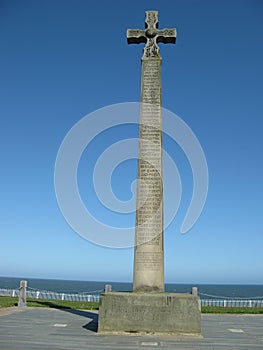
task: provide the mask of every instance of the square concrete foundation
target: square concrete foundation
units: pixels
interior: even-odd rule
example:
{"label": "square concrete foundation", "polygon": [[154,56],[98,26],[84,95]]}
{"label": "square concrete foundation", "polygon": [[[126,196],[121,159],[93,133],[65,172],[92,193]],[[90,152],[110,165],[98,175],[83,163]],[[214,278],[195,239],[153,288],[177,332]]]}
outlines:
{"label": "square concrete foundation", "polygon": [[152,334],[163,334],[194,336],[192,337],[201,336],[201,314],[200,299],[190,294],[168,293],[145,293],[112,292],[101,295],[100,301],[99,316],[98,333],[109,333]]}

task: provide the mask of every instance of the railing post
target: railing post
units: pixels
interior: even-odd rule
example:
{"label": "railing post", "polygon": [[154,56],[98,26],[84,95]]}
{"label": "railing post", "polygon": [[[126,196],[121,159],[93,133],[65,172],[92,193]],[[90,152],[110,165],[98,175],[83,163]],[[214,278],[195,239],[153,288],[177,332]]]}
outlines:
{"label": "railing post", "polygon": [[21,282],[20,280],[19,296],[18,306],[21,307],[26,307],[26,293],[27,281],[23,280]]}
{"label": "railing post", "polygon": [[112,285],[108,284],[106,284],[105,287],[105,291],[103,292],[107,293],[112,291]]}
{"label": "railing post", "polygon": [[192,287],[192,295],[194,296],[198,296],[198,288],[196,287]]}

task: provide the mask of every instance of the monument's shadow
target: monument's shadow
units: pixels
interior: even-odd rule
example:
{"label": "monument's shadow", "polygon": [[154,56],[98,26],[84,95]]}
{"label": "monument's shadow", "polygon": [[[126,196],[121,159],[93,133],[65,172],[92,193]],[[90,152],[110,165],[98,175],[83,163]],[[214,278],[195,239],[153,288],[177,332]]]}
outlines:
{"label": "monument's shadow", "polygon": [[69,308],[60,307],[57,305],[53,303],[48,301],[49,302],[38,301],[37,303],[53,308],[76,315],[90,319],[90,321],[82,327],[85,329],[93,332],[97,332],[98,328],[98,315],[95,311],[93,312],[90,310],[80,310],[68,307]]}

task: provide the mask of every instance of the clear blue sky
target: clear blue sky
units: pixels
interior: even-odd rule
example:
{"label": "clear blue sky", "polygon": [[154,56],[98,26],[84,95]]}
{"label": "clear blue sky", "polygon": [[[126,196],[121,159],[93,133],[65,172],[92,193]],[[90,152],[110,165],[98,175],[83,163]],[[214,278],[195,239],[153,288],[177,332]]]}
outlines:
{"label": "clear blue sky", "polygon": [[[133,249],[110,249],[93,244],[83,239],[70,228],[59,210],[54,189],[54,165],[59,147],[66,134],[75,123],[87,114],[107,105],[139,100],[140,84],[140,60],[143,45],[126,45],[126,28],[143,28],[145,10],[154,9],[159,11],[159,28],[176,26],[178,35],[176,45],[160,45],[163,59],[163,106],[180,116],[191,128],[199,139],[205,153],[209,169],[209,192],[202,215],[188,234],[182,236],[179,229],[188,206],[192,190],[191,175],[179,150],[166,143],[167,150],[176,161],[183,183],[182,202],[175,219],[165,233],[165,282],[200,283],[263,283],[262,173],[263,125],[262,83],[263,79],[263,3],[259,0],[211,0],[116,1],[52,0],[38,1],[2,0],[0,4],[0,31],[1,53],[0,67],[1,163],[1,188],[0,227],[1,237],[0,276],[9,276],[110,281],[132,281]],[[136,176],[136,162],[132,161],[113,176],[113,191],[124,200],[130,197],[130,184]],[[86,203],[99,217],[104,208],[92,208],[93,198]],[[86,197],[84,176],[80,188]],[[88,173],[84,156],[81,166]],[[123,137],[130,135],[126,128]],[[119,220],[112,215],[112,223]],[[137,133],[131,128],[131,136]],[[95,152],[85,155],[94,157]],[[123,134],[117,132],[119,139]]]}

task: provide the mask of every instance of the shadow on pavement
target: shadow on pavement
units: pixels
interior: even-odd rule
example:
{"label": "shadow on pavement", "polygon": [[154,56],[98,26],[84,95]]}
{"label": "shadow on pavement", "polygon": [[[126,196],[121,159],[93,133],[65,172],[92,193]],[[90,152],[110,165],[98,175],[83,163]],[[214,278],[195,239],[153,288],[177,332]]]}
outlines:
{"label": "shadow on pavement", "polygon": [[84,325],[83,328],[93,332],[97,332],[98,326],[98,314],[95,312],[83,310],[74,309],[69,307],[62,307],[50,302],[37,301],[37,303],[43,305],[47,306],[51,308],[59,309],[62,311],[70,313],[87,318],[91,319],[91,321]]}

